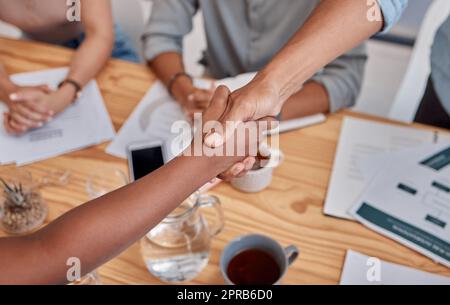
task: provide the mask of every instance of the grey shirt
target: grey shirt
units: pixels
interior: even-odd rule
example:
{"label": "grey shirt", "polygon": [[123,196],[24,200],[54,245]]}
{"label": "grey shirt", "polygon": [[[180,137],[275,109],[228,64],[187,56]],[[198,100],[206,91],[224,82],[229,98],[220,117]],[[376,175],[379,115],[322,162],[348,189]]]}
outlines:
{"label": "grey shirt", "polygon": [[445,22],[441,25],[436,34],[432,48],[431,57],[431,75],[434,87],[437,95],[444,108],[446,109],[448,114],[450,115],[450,15]]}
{"label": "grey shirt", "polygon": [[[289,39],[304,23],[314,9],[321,0],[167,0],[153,0],[152,14],[143,35],[145,56],[147,60],[151,60],[161,53],[172,51],[181,53],[183,37],[192,30],[192,19],[198,10],[202,9],[207,40],[207,49],[205,53],[208,73],[217,79],[237,75],[242,73],[258,71],[265,66],[282,47],[287,43]],[[361,87],[367,55],[364,45],[360,45],[331,63],[312,78],[326,87],[330,100],[330,110],[334,112],[342,108],[351,106],[355,103]]]}

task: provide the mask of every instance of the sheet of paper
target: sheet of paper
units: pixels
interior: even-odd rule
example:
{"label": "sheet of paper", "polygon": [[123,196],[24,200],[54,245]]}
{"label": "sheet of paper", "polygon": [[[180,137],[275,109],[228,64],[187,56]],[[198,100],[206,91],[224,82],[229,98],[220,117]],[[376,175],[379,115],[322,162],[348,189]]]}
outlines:
{"label": "sheet of paper", "polygon": [[[96,82],[92,81],[84,88],[82,97],[60,114],[42,128],[36,129],[18,137],[7,135],[3,127],[3,116],[0,120],[0,142],[3,147],[8,147],[0,152],[0,163],[16,163],[20,165],[34,162],[62,154],[110,140],[114,137],[115,132],[108,114],[104,105],[103,100]],[[13,75],[12,78],[15,83],[22,85],[36,85],[44,83],[48,84],[51,88],[56,89],[58,84],[65,78],[68,72],[67,68],[56,69]],[[5,111],[6,107],[2,103],[0,111]]]}
{"label": "sheet of paper", "polygon": [[[172,132],[172,126],[174,122],[183,121],[187,123],[187,119],[182,109],[169,94],[161,82],[157,81],[147,93],[125,123],[115,139],[107,148],[107,153],[118,157],[127,158],[127,148],[131,143],[159,140],[164,142],[169,149],[165,150],[169,153],[166,157],[169,161],[184,149],[182,146],[175,150],[170,149],[176,138],[182,136],[180,132]],[[224,85],[229,87],[232,91],[240,88],[252,80],[255,75],[254,73],[249,73],[215,82],[215,86]],[[204,79],[195,79],[195,85],[200,88],[211,88],[212,81]]]}
{"label": "sheet of paper", "polygon": [[[158,140],[163,141],[166,145],[168,153],[167,160],[171,159],[183,150],[184,147],[176,139],[185,139],[188,135],[184,135],[180,132],[172,131],[173,122],[183,121],[187,124],[187,120],[181,108],[173,99],[160,81],[155,83],[138,105],[125,123],[112,143],[107,148],[107,153],[122,158],[127,158],[127,147],[132,143]],[[232,91],[239,89],[249,83],[254,77],[256,73],[249,73],[240,75],[236,77],[215,81],[214,86],[225,85]],[[288,121],[280,123],[280,130],[290,127],[295,123],[299,128],[322,122],[325,118],[321,115],[317,115],[309,118],[305,118],[300,121],[305,124],[298,124],[298,120],[292,122]],[[195,79],[195,86],[206,89],[211,87],[212,83],[210,80],[200,79]],[[174,145],[178,149],[170,149]]]}
{"label": "sheet of paper", "polygon": [[343,269],[340,282],[341,285],[450,285],[450,278],[425,272],[408,267],[379,260],[348,249]]}
{"label": "sheet of paper", "polygon": [[450,143],[438,145],[430,145],[426,148],[421,148],[414,152],[410,151],[403,154],[394,154],[383,166],[357,200],[357,204],[352,207],[350,212],[358,221],[372,229],[397,241],[429,257],[435,261],[450,267]]}
{"label": "sheet of paper", "polygon": [[371,171],[365,171],[361,164],[363,160],[380,155],[384,153],[390,153],[410,148],[413,148],[432,143],[439,142],[440,135],[431,131],[419,130],[412,128],[381,123],[365,120],[346,117],[343,123],[340,137],[324,209],[324,214],[347,219],[353,219],[348,213],[349,208],[356,202],[356,200],[374,173]]}
{"label": "sheet of paper", "polygon": [[[375,156],[366,156],[361,158],[361,162],[359,162],[361,170],[369,177],[373,177],[382,169],[384,164],[392,158],[398,157],[404,155],[408,155],[409,158],[419,157],[423,151],[429,150],[429,144],[425,144],[422,146],[418,146],[417,148],[409,149],[402,150],[390,153],[382,153]],[[443,134],[439,134],[436,144],[443,143],[450,143],[450,136]]]}
{"label": "sheet of paper", "polygon": [[[185,116],[181,108],[168,94],[161,82],[156,82],[144,97],[122,127],[115,139],[107,148],[106,152],[115,156],[122,158],[126,158],[127,154],[126,152],[127,148],[130,144],[138,142],[160,140],[164,141],[167,146],[176,135],[171,132],[171,127],[174,122],[180,120],[185,120]],[[171,156],[166,156],[169,160]]]}

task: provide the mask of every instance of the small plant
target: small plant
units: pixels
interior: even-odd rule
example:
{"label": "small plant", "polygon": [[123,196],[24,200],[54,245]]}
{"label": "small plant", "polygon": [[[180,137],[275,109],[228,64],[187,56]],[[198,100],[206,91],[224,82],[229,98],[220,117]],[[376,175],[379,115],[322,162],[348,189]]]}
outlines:
{"label": "small plant", "polygon": [[24,234],[34,230],[44,222],[48,212],[47,207],[43,201],[41,196],[38,192],[24,188],[21,183],[7,183],[4,179],[0,178],[1,186],[3,189],[4,197],[3,202],[0,202],[2,209],[1,225],[6,232],[14,234]]}
{"label": "small plant", "polygon": [[24,193],[23,189],[22,184],[19,183],[18,185],[12,185],[12,186],[7,183],[1,178],[0,177],[0,182],[1,182],[3,186],[3,190],[5,194],[6,199],[5,202],[5,208],[19,209],[23,209],[30,208],[30,204],[28,203],[27,198],[29,195],[28,193]]}

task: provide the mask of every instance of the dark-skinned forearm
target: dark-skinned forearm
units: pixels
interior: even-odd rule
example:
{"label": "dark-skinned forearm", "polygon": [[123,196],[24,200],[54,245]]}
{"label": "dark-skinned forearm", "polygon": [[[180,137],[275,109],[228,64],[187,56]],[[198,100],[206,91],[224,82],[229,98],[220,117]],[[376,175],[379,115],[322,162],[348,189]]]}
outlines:
{"label": "dark-skinned forearm", "polygon": [[68,258],[75,257],[80,259],[83,274],[96,268],[118,254],[144,235],[164,218],[186,198],[201,186],[229,166],[213,158],[200,157],[196,158],[179,157],[153,173],[135,183],[74,209],[56,220],[38,232],[28,237],[23,237],[0,239],[0,283],[24,283],[29,284],[44,283],[65,283],[68,267],[66,263]]}

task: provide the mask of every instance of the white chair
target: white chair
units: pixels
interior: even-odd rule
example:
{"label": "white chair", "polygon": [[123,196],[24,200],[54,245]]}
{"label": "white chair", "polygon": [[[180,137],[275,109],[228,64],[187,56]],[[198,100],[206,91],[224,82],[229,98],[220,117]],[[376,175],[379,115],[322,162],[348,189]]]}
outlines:
{"label": "white chair", "polygon": [[431,70],[430,63],[431,48],[437,31],[440,26],[446,19],[450,13],[450,0],[434,0],[427,12],[421,27],[407,71],[390,111],[389,117],[392,119],[407,122],[413,121],[423,96]]}
{"label": "white chair", "polygon": [[197,13],[193,20],[193,28],[192,32],[188,34],[185,38],[183,43],[184,47],[184,54],[183,59],[185,66],[186,71],[192,75],[199,77],[204,76],[204,66],[198,63],[203,56],[203,52],[207,46],[206,41],[206,37],[204,29],[203,16],[201,11]]}

